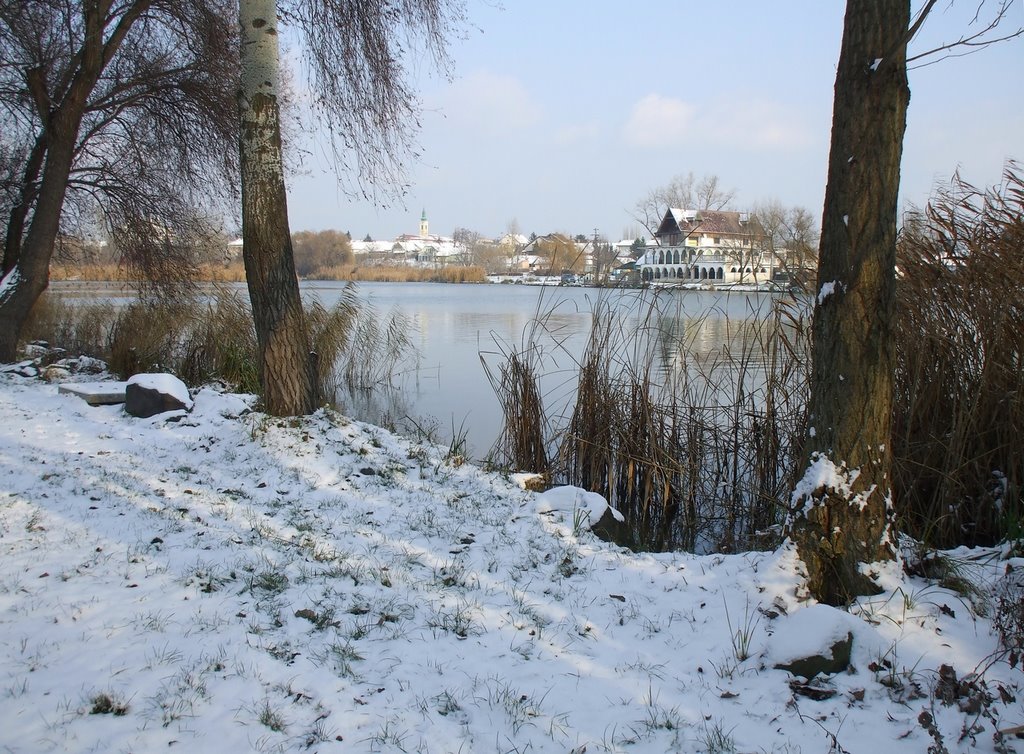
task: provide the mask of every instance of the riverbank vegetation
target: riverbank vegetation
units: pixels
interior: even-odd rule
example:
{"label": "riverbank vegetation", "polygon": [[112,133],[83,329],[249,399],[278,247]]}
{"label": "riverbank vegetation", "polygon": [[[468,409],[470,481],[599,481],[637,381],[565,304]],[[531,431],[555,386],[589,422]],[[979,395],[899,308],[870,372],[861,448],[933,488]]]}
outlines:
{"label": "riverbank vegetation", "polygon": [[[616,537],[633,548],[733,551],[778,544],[789,512],[787,495],[795,483],[802,443],[810,430],[807,420],[810,326],[809,296],[778,300],[749,341],[724,345],[714,360],[701,360],[684,333],[671,332],[662,323],[677,321],[656,297],[636,301],[647,310],[648,327],[626,332],[622,313],[597,302],[590,342],[578,366],[576,402],[564,417],[548,417],[537,388],[541,358],[536,337],[516,347],[506,346],[496,390],[507,420],[493,462],[542,473],[553,482],[578,485],[603,494],[626,515],[627,526]],[[958,179],[911,219],[899,239],[900,273],[897,304],[892,493],[900,530],[937,546],[990,544],[1022,535],[1024,475],[1024,307],[1024,179],[1011,164],[1000,187],[982,192]],[[677,354],[673,365],[658,360],[665,353]],[[521,449],[548,448],[546,455]],[[534,459],[549,459],[542,469]]]}
{"label": "riverbank vegetation", "polygon": [[[780,539],[807,421],[809,318],[808,294],[776,299],[770,313],[742,338],[727,339],[713,358],[698,357],[690,332],[680,330],[666,295],[638,291],[632,305],[643,314],[641,328],[624,326],[636,315],[600,296],[594,306],[590,341],[566,379],[575,384],[576,398],[563,416],[550,416],[540,377],[551,363],[538,345],[547,324],[542,294],[532,329],[522,344],[503,346],[490,376],[506,425],[489,461],[498,467],[543,473],[551,483],[571,483],[603,494],[626,515],[628,526],[617,533],[620,541],[637,549],[735,551],[774,545]],[[893,495],[901,530],[934,545],[989,544],[1022,535],[1024,456],[1024,260],[1019,253],[1024,233],[1024,179],[1010,168],[1002,186],[983,192],[961,181],[938,193],[925,210],[909,215],[899,245]],[[257,387],[251,321],[239,296],[220,289],[206,303],[137,305],[120,310],[108,304],[81,306],[46,297],[36,308],[26,335],[106,360],[119,375],[156,368],[173,370],[193,385],[216,378],[253,393]],[[338,382],[363,387],[389,380],[408,348],[409,324],[396,315],[383,321],[347,292],[338,308],[308,311],[320,366],[321,395],[331,395]],[[380,362],[384,368],[371,374],[358,367]],[[387,268],[362,268],[387,275]]]}
{"label": "riverbank vegetation", "polygon": [[[440,267],[419,267],[372,265],[361,265],[346,263],[312,268],[308,273],[300,276],[305,280],[368,282],[402,282],[483,283],[487,281],[486,272],[482,267],[449,265]],[[99,264],[58,264],[51,267],[50,278],[56,281],[121,282],[128,284],[136,282],[129,271],[114,262]],[[245,271],[241,260],[225,264],[205,263],[196,266],[191,278],[194,282],[245,282]]]}
{"label": "riverbank vegetation", "polygon": [[[204,295],[166,300],[139,300],[121,308],[109,303],[70,303],[48,295],[40,298],[24,331],[29,339],[55,344],[67,352],[102,359],[121,380],[140,372],[170,371],[193,386],[219,380],[242,392],[259,393],[259,380],[255,332],[249,307],[239,290],[217,287]],[[304,307],[310,339],[316,357],[318,393],[326,403],[342,383],[355,389],[367,389],[389,380],[401,362],[412,354],[408,320],[398,311],[383,313],[358,298],[354,286],[346,287],[338,303],[328,309],[315,302]]]}

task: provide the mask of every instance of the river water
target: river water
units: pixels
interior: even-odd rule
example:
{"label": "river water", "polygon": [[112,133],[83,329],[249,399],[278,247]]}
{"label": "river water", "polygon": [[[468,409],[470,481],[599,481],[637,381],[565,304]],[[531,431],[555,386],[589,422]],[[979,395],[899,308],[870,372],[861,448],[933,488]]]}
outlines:
{"label": "river water", "polygon": [[[446,445],[454,435],[465,434],[470,457],[483,459],[501,432],[502,410],[487,374],[498,375],[507,352],[534,347],[541,374],[540,389],[548,416],[556,422],[574,395],[577,377],[576,366],[590,336],[595,306],[603,305],[616,316],[615,329],[642,340],[653,338],[655,372],[666,378],[697,358],[723,365],[738,354],[758,351],[758,328],[772,308],[772,294],[675,290],[645,291],[511,285],[452,285],[429,283],[360,283],[360,298],[371,304],[381,316],[396,309],[408,317],[417,355],[414,363],[408,363],[391,388],[365,392],[341,391],[338,398],[341,408],[357,418],[395,428],[404,433],[427,431]],[[311,282],[303,284],[304,295],[316,296],[326,307],[337,301],[344,286],[340,283]]]}
{"label": "river water", "polygon": [[[759,326],[772,310],[773,294],[742,292],[674,290],[646,291],[488,284],[484,285],[421,283],[358,283],[359,300],[371,305],[381,320],[394,311],[406,317],[415,352],[403,361],[392,384],[369,391],[340,390],[336,398],[341,410],[356,418],[448,444],[453,436],[464,435],[468,456],[482,460],[499,437],[503,413],[487,374],[498,375],[506,353],[532,346],[541,374],[540,387],[547,414],[556,424],[575,394],[576,366],[590,335],[595,307],[600,305],[616,317],[614,328],[622,336],[652,348],[655,375],[666,379],[702,360],[712,364],[712,379],[742,353],[757,360]],[[101,283],[54,283],[50,290],[62,297],[106,300],[124,304],[134,295]],[[304,281],[301,286],[304,298],[315,298],[328,308],[340,299],[346,283],[325,281]]]}

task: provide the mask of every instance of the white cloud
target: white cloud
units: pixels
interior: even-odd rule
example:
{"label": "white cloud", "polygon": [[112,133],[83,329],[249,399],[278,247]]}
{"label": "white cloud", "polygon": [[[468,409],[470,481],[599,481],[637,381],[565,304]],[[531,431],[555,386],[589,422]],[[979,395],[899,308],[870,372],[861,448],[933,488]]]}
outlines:
{"label": "white cloud", "polygon": [[657,148],[675,145],[685,141],[691,129],[695,111],[694,106],[681,100],[662,96],[657,94],[649,94],[635,104],[628,120],[625,125],[624,134],[626,142],[632,146]]}
{"label": "white cloud", "polygon": [[450,127],[460,127],[490,133],[498,133],[529,128],[539,122],[542,116],[542,110],[518,78],[507,75],[496,74],[486,71],[478,71],[456,81],[435,101],[426,103],[428,108],[440,110]]}
{"label": "white cloud", "polygon": [[778,102],[739,95],[699,104],[651,93],[635,104],[624,127],[623,136],[628,145],[643,148],[660,148],[691,145],[703,145],[758,150],[786,150],[806,147],[811,142],[810,131],[802,121],[798,112]]}

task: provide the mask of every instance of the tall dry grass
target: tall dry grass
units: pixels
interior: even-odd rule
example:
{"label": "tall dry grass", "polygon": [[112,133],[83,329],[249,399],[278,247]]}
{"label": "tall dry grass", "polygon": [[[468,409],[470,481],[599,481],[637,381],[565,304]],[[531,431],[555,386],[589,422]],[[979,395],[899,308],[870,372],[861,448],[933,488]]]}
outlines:
{"label": "tall dry grass", "polygon": [[452,283],[483,283],[487,282],[486,271],[480,266],[445,266],[433,268],[398,266],[339,265],[319,268],[316,272],[315,279],[368,282],[429,282]]}
{"label": "tall dry grass", "polygon": [[798,300],[780,301],[765,322],[745,321],[743,338],[727,338],[710,358],[693,341],[701,322],[680,326],[679,297],[646,293],[635,299],[632,308],[600,296],[595,304],[590,338],[578,363],[576,397],[564,420],[547,421],[543,398],[536,389],[541,379],[540,328],[518,349],[507,349],[493,386],[503,407],[504,427],[493,454],[499,463],[545,473],[556,483],[573,484],[603,494],[628,520],[619,537],[621,544],[646,550],[734,551],[773,543],[782,513],[779,503],[790,485],[805,418],[807,378],[802,355],[809,332]]}
{"label": "tall dry grass", "polygon": [[[105,360],[113,373],[124,379],[139,372],[170,371],[192,386],[219,379],[241,392],[260,392],[256,338],[250,308],[242,292],[217,285],[204,296],[135,301],[120,308],[108,303],[77,304],[46,294],[35,307],[25,333],[30,340],[45,340],[76,355],[84,354]],[[328,310],[316,301],[306,306],[306,320],[312,348],[317,354],[319,394],[333,397],[340,386],[347,384],[361,389],[388,381],[412,349],[408,322],[397,314],[383,316],[359,299],[355,286],[347,286],[337,304]]]}
{"label": "tall dry grass", "polygon": [[100,358],[105,358],[111,327],[117,316],[117,307],[111,303],[89,303],[69,302],[45,292],[36,303],[23,329],[22,337],[25,342],[43,341],[64,349],[73,356],[84,355]]}
{"label": "tall dry grass", "polygon": [[893,479],[895,501],[903,528],[911,535],[936,546],[987,544],[1024,535],[1022,489],[1024,481],[1024,175],[1017,164],[1009,163],[1001,186],[981,191],[957,177],[906,225],[900,240],[897,321],[897,364],[893,443],[895,463]]}
{"label": "tall dry grass", "polygon": [[[72,264],[61,263],[50,265],[50,279],[54,281],[117,282],[134,283],[139,282],[125,266],[113,263],[99,264],[86,263]],[[205,263],[197,265],[191,272],[190,279],[194,282],[222,283],[227,282],[245,282],[245,270],[241,261],[237,260],[227,264],[215,264]]]}
{"label": "tall dry grass", "polygon": [[[496,460],[548,474],[553,482],[575,484],[601,493],[627,516],[621,542],[634,548],[732,551],[772,544],[793,479],[805,426],[810,328],[807,295],[778,300],[771,316],[757,325],[753,338],[724,341],[711,359],[699,355],[654,298],[636,304],[647,309],[637,318],[601,302],[594,309],[591,337],[578,365],[578,395],[565,421],[545,421],[544,398],[531,389],[542,380],[541,359],[529,355],[533,342],[506,353],[495,388],[503,407],[506,425]],[[1024,173],[1011,162],[1000,186],[983,192],[957,178],[902,230],[897,294],[893,497],[902,530],[934,546],[978,545],[1024,537]],[[671,352],[679,368],[669,374],[655,367]],[[542,455],[523,452],[532,447],[557,448],[544,467]],[[643,325],[626,330],[622,323],[639,319]]]}
{"label": "tall dry grass", "polygon": [[92,282],[129,282],[129,276],[125,268],[117,264],[51,264],[50,269],[50,279],[54,281],[76,280]]}
{"label": "tall dry grass", "polygon": [[[480,353],[481,364],[502,408],[503,416],[501,431],[489,459],[500,466],[547,475],[551,473],[549,447],[551,442],[551,428],[540,383],[540,377],[547,369],[547,355],[541,341],[551,333],[550,321],[555,312],[555,307],[547,305],[543,290],[537,301],[535,312],[519,345],[496,341],[497,351]],[[487,359],[497,360],[496,369]]]}
{"label": "tall dry grass", "polygon": [[[350,264],[319,267],[302,279],[315,280],[357,282],[428,282],[451,283],[487,283],[486,271],[481,266],[445,266],[433,268],[402,266],[383,266]],[[133,278],[123,266],[115,264],[56,264],[51,266],[50,275],[52,280],[75,280],[95,282],[133,282]],[[196,266],[191,277],[194,282],[222,283],[227,282],[246,282],[244,265],[240,259],[226,264],[203,263]]]}

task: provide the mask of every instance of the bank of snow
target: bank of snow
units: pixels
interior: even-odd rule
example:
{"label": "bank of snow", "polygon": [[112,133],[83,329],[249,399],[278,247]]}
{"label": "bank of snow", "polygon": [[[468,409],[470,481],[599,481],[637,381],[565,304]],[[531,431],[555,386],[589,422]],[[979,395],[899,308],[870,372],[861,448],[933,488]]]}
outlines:
{"label": "bank of snow", "polygon": [[[827,643],[837,625],[855,627],[853,669],[818,683],[832,697],[818,702],[793,690],[789,673],[771,667],[774,657],[793,653],[794,636],[778,637],[775,628],[808,607],[793,552],[711,556],[634,554],[596,539],[584,525],[603,510],[596,500],[575,491],[537,497],[498,475],[446,461],[443,452],[325,410],[305,419],[277,420],[251,411],[252,398],[202,389],[186,417],[132,419],[119,406],[95,407],[35,380],[0,374],[0,749],[7,751],[257,751],[556,752],[779,751],[922,752],[933,740],[917,720],[929,709],[949,750],[994,751],[993,721],[929,698],[944,663],[961,675],[982,667],[994,700],[986,706],[1001,729],[1024,724],[1022,674],[1002,661],[985,667],[998,645],[989,620],[973,614],[967,599],[932,583],[887,573],[887,593],[856,606],[851,617],[820,608],[805,643]],[[1007,562],[964,552],[958,562],[983,589],[1001,574]],[[957,741],[975,720],[979,730]]]}

